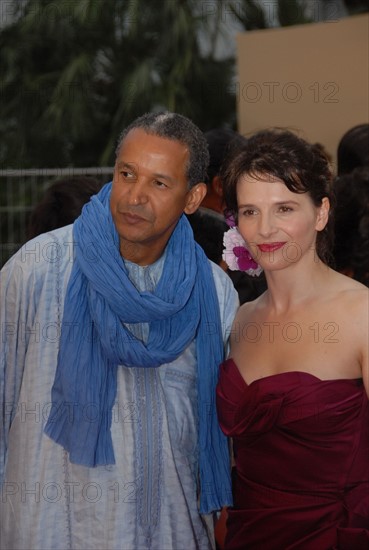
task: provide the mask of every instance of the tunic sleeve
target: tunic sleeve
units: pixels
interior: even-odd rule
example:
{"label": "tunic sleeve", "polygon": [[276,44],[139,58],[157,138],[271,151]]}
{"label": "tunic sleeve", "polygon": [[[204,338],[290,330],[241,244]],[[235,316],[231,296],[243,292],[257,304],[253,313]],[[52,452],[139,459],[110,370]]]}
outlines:
{"label": "tunic sleeve", "polygon": [[[45,373],[41,373],[37,367],[41,361],[50,363],[50,378],[54,376],[54,363],[56,364],[61,303],[63,296],[63,289],[68,279],[72,264],[70,250],[72,238],[72,225],[56,231],[41,235],[26,243],[5,265],[0,273],[0,325],[1,329],[0,344],[0,483],[3,479],[8,446],[9,434],[13,421],[19,410],[22,387],[26,389],[31,377],[39,378],[40,382],[47,383]],[[24,409],[32,411],[38,404],[38,395],[29,397],[25,390]]]}
{"label": "tunic sleeve", "polygon": [[9,260],[0,273],[0,307],[1,329],[0,356],[0,399],[1,403],[0,412],[1,419],[0,424],[0,481],[2,480],[4,471],[9,430],[17,409],[20,389],[24,369],[28,340],[32,333],[35,308],[35,301],[31,296],[30,290],[33,286],[34,273],[28,262],[23,249]]}
{"label": "tunic sleeve", "polygon": [[222,326],[223,340],[225,348],[225,353],[227,356],[228,348],[228,343],[234,319],[239,306],[239,301],[238,294],[234,287],[231,278],[217,265],[212,262],[213,275],[220,308],[220,315]]}

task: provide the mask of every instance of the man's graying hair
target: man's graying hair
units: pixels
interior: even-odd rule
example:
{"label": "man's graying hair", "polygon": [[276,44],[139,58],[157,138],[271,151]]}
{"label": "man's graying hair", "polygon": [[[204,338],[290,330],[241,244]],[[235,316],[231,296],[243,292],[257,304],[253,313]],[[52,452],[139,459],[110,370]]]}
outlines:
{"label": "man's graying hair", "polygon": [[187,168],[187,177],[189,188],[197,184],[206,180],[206,174],[209,162],[209,154],[206,140],[201,130],[191,121],[187,118],[179,114],[171,112],[160,112],[156,113],[147,113],[136,119],[124,130],[120,136],[116,152],[117,155],[126,136],[131,130],[140,128],[149,134],[168,139],[178,141],[188,148],[189,152],[189,162]]}

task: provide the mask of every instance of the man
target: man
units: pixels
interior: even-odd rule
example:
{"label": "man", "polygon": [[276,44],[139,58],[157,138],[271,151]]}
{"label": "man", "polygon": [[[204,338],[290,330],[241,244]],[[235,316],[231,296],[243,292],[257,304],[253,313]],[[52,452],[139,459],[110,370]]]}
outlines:
{"label": "man", "polygon": [[107,549],[207,549],[213,545],[209,514],[230,502],[228,450],[217,423],[214,402],[217,374],[238,301],[230,280],[218,266],[211,264],[195,241],[185,215],[196,211],[206,191],[204,181],[208,158],[206,143],[200,130],[183,116],[171,113],[147,114],[133,122],[123,133],[118,147],[113,181],[87,204],[75,224],[46,234],[27,243],[4,267],[1,279],[2,345],[0,379],[2,406],[0,472],[2,482],[0,542],[2,549]]}

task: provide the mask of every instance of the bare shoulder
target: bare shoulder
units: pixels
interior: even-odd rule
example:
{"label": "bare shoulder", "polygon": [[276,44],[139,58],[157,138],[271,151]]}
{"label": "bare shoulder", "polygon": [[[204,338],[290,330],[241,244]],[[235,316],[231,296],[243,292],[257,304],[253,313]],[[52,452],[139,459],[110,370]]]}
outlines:
{"label": "bare shoulder", "polygon": [[336,297],[341,303],[343,305],[351,310],[353,308],[357,309],[358,314],[360,310],[364,313],[368,311],[369,297],[369,288],[357,281],[344,275],[335,272],[336,277],[333,285],[332,286],[332,290]]}
{"label": "bare shoulder", "polygon": [[364,385],[369,399],[369,288],[355,281],[352,280],[341,293],[342,298],[341,302],[346,323],[346,330],[351,347],[358,350],[359,354],[358,358],[361,368]]}
{"label": "bare shoulder", "polygon": [[356,342],[361,347],[367,348],[368,344],[369,316],[369,288],[355,280],[337,273],[336,283],[332,288],[332,293],[329,299],[330,311],[335,315],[337,320],[343,325],[352,342]]}
{"label": "bare shoulder", "polygon": [[231,351],[235,344],[235,343],[239,341],[238,335],[244,326],[252,320],[253,320],[255,316],[259,314],[260,310],[264,307],[264,293],[255,300],[253,301],[243,303],[238,309],[237,313],[234,319],[232,332],[230,338]]}
{"label": "bare shoulder", "polygon": [[239,307],[238,313],[235,320],[239,322],[246,322],[250,320],[254,315],[259,313],[265,306],[265,292],[259,296],[259,297],[252,301],[244,303]]}
{"label": "bare shoulder", "polygon": [[343,314],[345,317],[349,332],[353,332],[352,337],[355,338],[356,334],[366,349],[368,347],[369,321],[369,289],[362,285],[343,292],[342,307]]}
{"label": "bare shoulder", "polygon": [[358,323],[361,324],[362,329],[368,332],[369,326],[369,288],[365,287],[366,286],[360,284],[360,286],[353,288],[349,290],[345,293],[345,302],[347,306],[347,311],[349,311],[353,317],[356,317]]}

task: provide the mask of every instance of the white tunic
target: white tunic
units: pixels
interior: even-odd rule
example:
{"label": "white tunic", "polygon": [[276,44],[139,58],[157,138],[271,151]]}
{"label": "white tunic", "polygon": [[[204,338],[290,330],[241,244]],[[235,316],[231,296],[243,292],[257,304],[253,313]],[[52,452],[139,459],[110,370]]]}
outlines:
{"label": "white tunic", "polygon": [[[146,549],[169,550],[209,549],[213,544],[206,523],[198,512],[198,479],[196,365],[196,347],[193,341],[177,360],[156,369],[118,368],[118,387],[111,428],[116,465],[90,468],[69,463],[67,452],[43,433],[50,409],[51,389],[55,374],[65,294],[73,262],[72,225],[29,241],[4,267],[1,274],[0,443],[0,479],[2,483],[0,506],[0,550],[137,550]],[[218,266],[211,264],[219,300],[224,341],[228,338],[238,302],[237,295],[229,278]],[[160,277],[163,259],[150,266],[142,267],[126,262],[131,279],[140,290],[152,290]],[[136,325],[136,337],[146,339],[147,325]],[[93,421],[94,410],[87,410],[83,413]]]}

